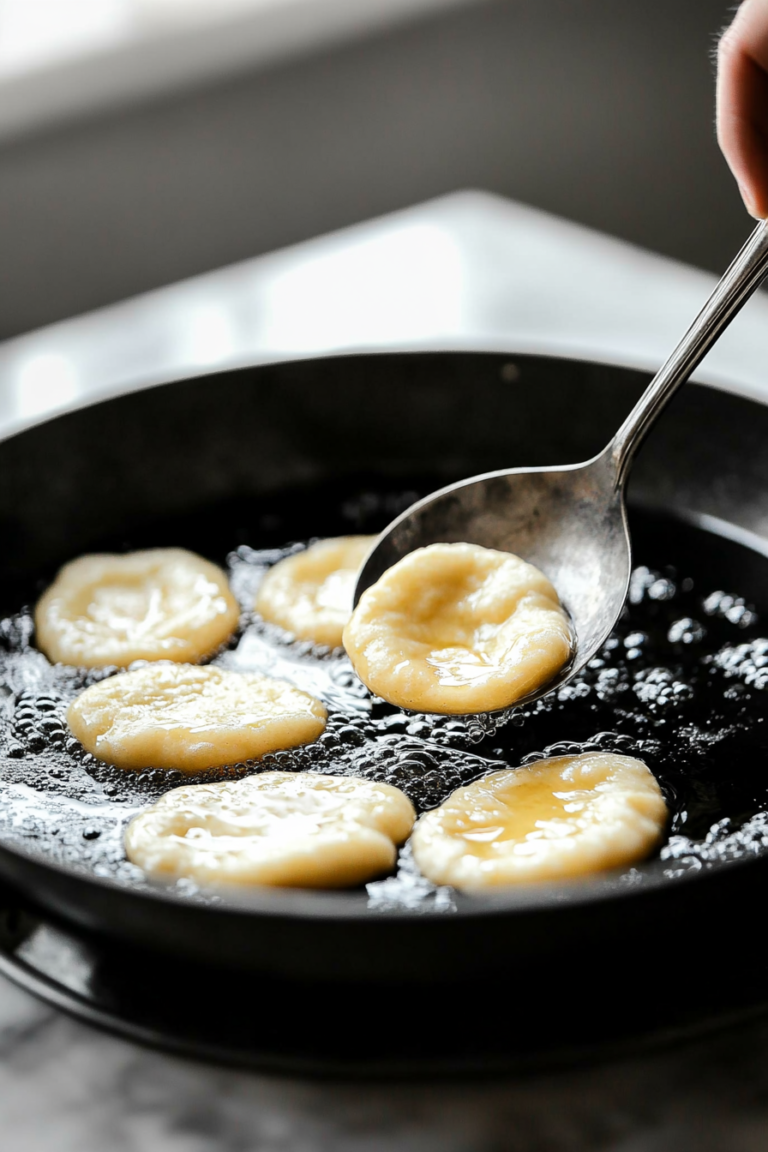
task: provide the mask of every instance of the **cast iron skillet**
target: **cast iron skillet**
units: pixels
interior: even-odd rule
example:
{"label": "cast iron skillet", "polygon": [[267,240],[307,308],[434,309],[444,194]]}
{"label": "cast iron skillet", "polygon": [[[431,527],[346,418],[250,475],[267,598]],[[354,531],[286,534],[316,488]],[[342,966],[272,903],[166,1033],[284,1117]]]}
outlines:
{"label": "cast iron skillet", "polygon": [[[201,510],[230,495],[245,497],[326,478],[374,471],[387,478],[424,472],[443,480],[508,466],[565,463],[586,459],[602,447],[648,381],[644,372],[546,357],[428,353],[337,357],[250,368],[151,388],[54,418],[0,443],[0,523],[4,545],[0,570],[4,599],[11,600],[39,574],[86,551],[120,524],[128,531],[148,518]],[[49,862],[44,842],[34,853],[0,841],[0,874],[30,901],[82,927],[182,957],[286,976],[356,979],[457,979],[476,974],[523,972],[562,955],[615,959],[641,948],[650,962],[672,939],[690,944],[703,938],[716,921],[722,942],[740,929],[768,883],[768,854],[672,880],[649,864],[642,886],[627,885],[615,876],[459,900],[453,913],[372,912],[363,894],[266,890],[211,905],[159,889],[150,893]],[[768,407],[714,389],[689,384],[673,403],[641,454],[633,478],[631,499],[649,507],[706,515],[756,534],[758,547],[768,548]]]}

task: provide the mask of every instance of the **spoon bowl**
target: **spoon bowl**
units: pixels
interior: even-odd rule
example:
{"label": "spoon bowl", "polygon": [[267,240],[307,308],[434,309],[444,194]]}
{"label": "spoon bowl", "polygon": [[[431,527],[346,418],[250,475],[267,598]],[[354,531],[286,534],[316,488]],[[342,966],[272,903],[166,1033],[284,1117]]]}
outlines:
{"label": "spoon bowl", "polygon": [[768,273],[768,222],[761,221],[715,288],[703,308],[603,452],[585,463],[560,467],[504,470],[477,476],[448,486],[414,504],[389,525],[373,546],[358,576],[353,603],[390,567],[415,549],[437,543],[464,542],[513,553],[542,570],[552,583],[571,618],[574,635],[573,657],[554,677],[514,704],[528,703],[566,684],[596,655],[612,631],[625,603],[631,570],[631,545],[625,508],[625,489],[634,455],[661,412]]}
{"label": "spoon bowl", "polygon": [[564,684],[585,667],[601,648],[623,607],[631,570],[631,548],[624,501],[616,484],[611,459],[604,453],[590,461],[557,469],[538,468],[491,472],[447,487],[414,504],[391,524],[377,542],[360,572],[358,588],[371,586],[391,566],[410,551],[435,543],[466,542],[519,555],[546,573],[570,616],[576,642],[572,659],[546,684],[515,702],[515,706],[532,701]]}

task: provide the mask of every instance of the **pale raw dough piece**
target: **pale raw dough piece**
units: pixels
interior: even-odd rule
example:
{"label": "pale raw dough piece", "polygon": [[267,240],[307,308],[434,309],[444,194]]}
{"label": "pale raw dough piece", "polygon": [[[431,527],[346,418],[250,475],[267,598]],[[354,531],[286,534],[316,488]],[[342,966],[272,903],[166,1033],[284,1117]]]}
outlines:
{"label": "pale raw dough piece", "polygon": [[286,682],[255,673],[234,673],[214,667],[156,663],[108,678],[86,689],[70,706],[66,717],[71,730],[84,747],[99,759],[125,769],[163,768],[192,773],[260,757],[269,752],[294,747],[314,740],[324,731],[327,713],[320,701]]}
{"label": "pale raw dough piece", "polygon": [[416,815],[407,796],[392,786],[355,778],[302,773],[267,772],[236,782],[181,787],[170,792],[133,820],[126,831],[125,845],[128,858],[151,874],[169,877],[188,877],[200,883],[335,888],[359,884],[393,867],[397,845],[406,839]]}
{"label": "pale raw dough piece", "polygon": [[341,646],[343,629],[351,614],[355,585],[360,567],[376,536],[349,536],[319,541],[306,549],[281,561],[268,571],[258,591],[255,608],[265,620],[279,625],[300,639],[334,647]]}
{"label": "pale raw dough piece", "polygon": [[168,660],[193,663],[213,653],[233,633],[239,621],[239,607],[220,568],[192,552],[177,548],[163,548],[124,554],[88,554],[64,566],[38,603],[35,613],[38,646],[54,662],[83,667],[127,666],[137,660]]}
{"label": "pale raw dough piece", "polygon": [[413,855],[422,873],[436,884],[448,884],[469,891],[543,880],[554,880],[621,866],[646,857],[660,839],[667,817],[667,809],[656,779],[642,761],[612,753],[587,753],[544,760],[527,767],[498,771],[454,792],[442,805],[420,817],[412,836]]}
{"label": "pale raw dough piece", "polygon": [[570,657],[572,642],[568,619],[549,580],[538,569],[511,554],[464,543],[430,545],[410,553],[383,574],[379,581],[364,592],[344,632],[344,645],[358,675],[373,693],[400,707],[414,711],[456,714],[485,712],[505,708],[551,679]]}

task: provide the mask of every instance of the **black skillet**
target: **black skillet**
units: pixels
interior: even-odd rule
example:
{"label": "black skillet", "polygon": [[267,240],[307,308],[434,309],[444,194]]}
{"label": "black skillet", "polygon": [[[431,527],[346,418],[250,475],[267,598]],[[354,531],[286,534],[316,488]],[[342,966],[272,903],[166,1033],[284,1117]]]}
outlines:
{"label": "black skillet", "polygon": [[[501,467],[572,462],[588,458],[605,443],[648,381],[644,372],[546,357],[429,353],[349,356],[250,368],[151,388],[51,419],[0,443],[0,526],[5,546],[1,571],[2,612],[19,607],[58,565],[121,534],[128,540],[142,540],[142,525],[173,517],[201,518],[230,498],[246,503],[274,492],[372,474],[392,485],[418,474],[440,482]],[[618,876],[456,900],[453,911],[374,911],[364,894],[268,890],[212,901],[95,875],[86,866],[56,864],[47,841],[3,833],[0,842],[0,873],[25,899],[72,924],[133,945],[154,947],[179,958],[290,977],[403,980],[453,980],[475,975],[511,978],[577,960],[592,971],[631,956],[652,967],[673,941],[689,950],[705,939],[712,943],[708,963],[714,963],[763,902],[768,882],[768,849],[676,877],[656,859],[641,867],[637,884]],[[768,406],[693,383],[676,398],[647,444],[633,474],[631,503],[687,517],[710,517],[724,536],[745,533],[758,552],[768,552]],[[723,542],[735,588],[759,601],[764,561],[748,548]],[[15,801],[3,796],[8,827]],[[46,804],[45,778],[34,785]]]}

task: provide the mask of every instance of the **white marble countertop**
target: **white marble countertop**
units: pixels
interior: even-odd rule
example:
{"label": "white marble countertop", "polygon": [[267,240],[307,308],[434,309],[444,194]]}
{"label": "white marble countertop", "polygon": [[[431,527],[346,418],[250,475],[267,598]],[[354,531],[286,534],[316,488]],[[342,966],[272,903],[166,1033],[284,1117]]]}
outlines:
{"label": "white marble countertop", "polygon": [[[60,409],[183,374],[203,373],[247,363],[371,348],[439,348],[544,351],[657,368],[701,306],[716,280],[713,276],[537,210],[479,192],[458,193],[285,250],[224,268],[25,335],[0,344],[0,432]],[[703,363],[696,377],[751,395],[761,395],[768,386],[768,293],[752,299]],[[745,239],[751,226],[745,215]]]}
{"label": "white marble countertop", "polygon": [[[229,364],[368,347],[442,347],[564,351],[651,367],[658,364],[706,296],[712,277],[559,220],[479,193],[449,197],[285,252],[244,263],[0,345],[0,429],[7,431],[52,411],[184,372],[203,372]],[[313,1083],[237,1072],[171,1058],[94,1031],[46,1007],[0,978],[0,1146],[4,1152],[393,1152],[604,1152],[760,1152],[768,1146],[768,1021],[760,1020],[665,1051],[635,1056],[606,1065],[502,1081],[419,1085]],[[763,394],[768,384],[768,297],[751,302],[698,374],[746,394]]]}
{"label": "white marble countertop", "polygon": [[4,1152],[764,1152],[768,1142],[768,1023],[753,1024],[678,1048],[601,1066],[495,1082],[396,1085],[313,1082],[268,1077],[180,1061],[86,1029],[7,986],[0,991],[0,1138]]}

